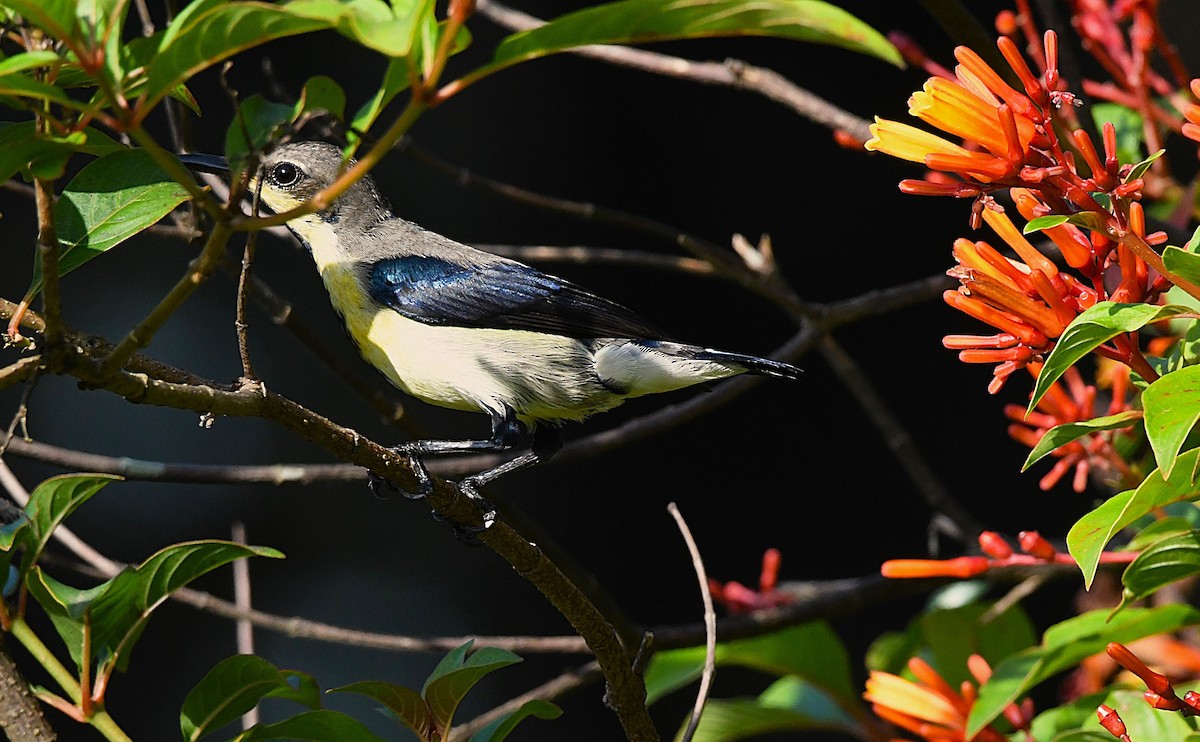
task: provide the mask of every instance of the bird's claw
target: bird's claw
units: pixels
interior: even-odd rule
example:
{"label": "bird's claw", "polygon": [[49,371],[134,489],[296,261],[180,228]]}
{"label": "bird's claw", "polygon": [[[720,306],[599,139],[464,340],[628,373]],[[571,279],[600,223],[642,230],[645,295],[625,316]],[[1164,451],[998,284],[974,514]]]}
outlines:
{"label": "bird's claw", "polygon": [[411,492],[398,486],[393,482],[368,470],[368,487],[375,498],[386,500],[397,494],[406,499],[413,500],[425,499],[432,490],[432,483],[422,481],[417,492]]}

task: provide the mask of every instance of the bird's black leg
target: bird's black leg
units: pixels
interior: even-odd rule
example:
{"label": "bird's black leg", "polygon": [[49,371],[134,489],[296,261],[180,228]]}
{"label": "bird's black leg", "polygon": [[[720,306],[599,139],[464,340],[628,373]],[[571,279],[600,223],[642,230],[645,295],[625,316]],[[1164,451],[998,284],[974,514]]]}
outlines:
{"label": "bird's black leg", "polygon": [[483,524],[479,531],[486,530],[495,521],[495,511],[478,493],[478,488],[487,484],[504,475],[536,464],[548,460],[561,449],[562,443],[557,428],[541,427],[534,430],[530,450],[511,460],[477,474],[462,479],[459,483],[459,489],[464,495],[480,504],[484,509]]}
{"label": "bird's black leg", "polygon": [[532,438],[529,430],[518,420],[513,409],[506,407],[503,414],[492,414],[492,435],[491,439],[458,441],[444,440],[428,440],[414,441],[394,447],[393,451],[405,455],[411,461],[418,484],[418,492],[407,492],[374,475],[370,475],[370,487],[378,497],[380,484],[398,492],[408,499],[421,499],[427,496],[432,489],[432,480],[423,461],[423,456],[486,451],[504,451],[523,445]]}

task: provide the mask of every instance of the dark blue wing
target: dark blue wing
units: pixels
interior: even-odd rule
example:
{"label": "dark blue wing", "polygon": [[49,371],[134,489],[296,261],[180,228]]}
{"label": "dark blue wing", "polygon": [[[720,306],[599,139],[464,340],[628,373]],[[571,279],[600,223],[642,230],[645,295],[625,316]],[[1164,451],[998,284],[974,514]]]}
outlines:
{"label": "dark blue wing", "polygon": [[444,259],[422,256],[406,256],[382,260],[369,268],[367,288],[372,298],[409,318],[428,324],[536,331],[582,339],[602,337],[663,338],[663,334],[644,322],[628,309],[563,280],[516,262],[499,262],[467,267]]}

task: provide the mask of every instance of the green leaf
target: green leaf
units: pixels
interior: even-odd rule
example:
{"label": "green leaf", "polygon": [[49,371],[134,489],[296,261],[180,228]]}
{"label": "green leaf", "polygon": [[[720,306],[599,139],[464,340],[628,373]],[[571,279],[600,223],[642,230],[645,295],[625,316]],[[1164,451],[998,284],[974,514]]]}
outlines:
{"label": "green leaf", "polygon": [[545,700],[535,699],[525,703],[516,710],[490,723],[471,736],[469,742],[503,742],[520,722],[528,718],[534,718],[546,720],[555,719],[562,715],[562,710],[557,705]]}
{"label": "green leaf", "polygon": [[1200,255],[1187,248],[1182,249],[1174,246],[1167,246],[1163,252],[1163,259],[1165,267],[1171,274],[1193,282],[1200,281]]}
{"label": "green leaf", "polygon": [[1129,427],[1143,416],[1140,410],[1128,410],[1119,413],[1078,422],[1060,424],[1047,431],[1031,452],[1022,467],[1022,471],[1027,470],[1031,465],[1058,448],[1093,432]]}
{"label": "green leaf", "polygon": [[1140,178],[1148,170],[1152,163],[1165,153],[1165,149],[1160,149],[1134,166],[1126,177],[1124,182],[1128,183]]}
{"label": "green leaf", "polygon": [[1159,541],[1142,552],[1127,568],[1121,578],[1125,588],[1122,604],[1141,599],[1171,583],[1200,572],[1200,531],[1193,531],[1168,537]]}
{"label": "green leaf", "polygon": [[1197,525],[1187,517],[1179,516],[1169,516],[1152,522],[1145,527],[1124,546],[1122,550],[1135,551],[1142,551],[1164,538],[1193,530]]}
{"label": "green leaf", "polygon": [[846,11],[819,0],[759,0],[751,4],[740,0],[704,0],[682,3],[675,0],[625,0],[588,8],[561,16],[540,27],[510,35],[498,46],[492,64],[477,74],[482,75],[516,63],[592,44],[632,44],[671,40],[723,36],[773,36],[837,46],[876,57],[899,67],[904,67],[900,54],[884,36]]}
{"label": "green leaf", "polygon": [[381,0],[293,0],[284,6],[291,14],[320,20],[336,28],[339,33],[356,42],[394,58],[405,58],[411,51],[423,3],[412,0],[400,0],[389,5]]}
{"label": "green leaf", "polygon": [[77,152],[100,155],[126,148],[97,130],[90,128],[67,137],[49,137],[36,132],[33,121],[0,125],[0,180],[7,180],[18,172],[36,170],[40,177],[56,178],[60,176],[70,155]]}
{"label": "green leaf", "polygon": [[1012,656],[995,666],[991,677],[979,690],[978,699],[971,709],[966,732],[967,739],[973,737],[999,716],[1007,705],[1022,698],[1041,682],[1077,664],[1085,658],[1103,651],[1108,642],[1128,643],[1143,637],[1172,631],[1200,623],[1200,612],[1189,606],[1175,604],[1148,609],[1132,607],[1109,621],[1105,610],[1092,611],[1056,624],[1045,632],[1042,644]]}
{"label": "green leaf", "polygon": [[438,727],[444,729],[450,727],[458,705],[473,686],[486,675],[498,669],[522,662],[521,658],[508,650],[492,647],[482,647],[463,660],[463,655],[470,649],[472,642],[468,642],[448,653],[427,679],[422,690],[422,694]]}
{"label": "green leaf", "polygon": [[47,32],[53,38],[64,40],[76,39],[77,23],[74,0],[5,0],[5,5],[20,14],[25,20]]}
{"label": "green leaf", "polygon": [[389,62],[385,71],[381,85],[373,97],[356,111],[350,123],[350,127],[353,131],[364,132],[368,130],[385,107],[400,93],[407,89],[411,82],[406,59],[392,58]]}
{"label": "green leaf", "polygon": [[30,523],[32,541],[29,545],[24,557],[22,571],[37,561],[56,528],[81,505],[111,482],[122,480],[119,476],[104,474],[72,474],[52,477],[39,484],[30,495],[26,510]]}
{"label": "green leaf", "polygon": [[1122,333],[1136,331],[1149,324],[1191,310],[1181,305],[1158,306],[1139,303],[1119,303],[1103,301],[1079,314],[1065,330],[1047,359],[1038,377],[1028,410],[1032,411],[1052,384],[1071,366],[1100,345]]}
{"label": "green leaf", "polygon": [[1184,246],[1184,250],[1193,253],[1200,251],[1200,225],[1194,231],[1192,236]]}
{"label": "green leaf", "polygon": [[112,579],[90,589],[82,590],[68,586],[47,575],[36,564],[28,571],[25,582],[30,594],[49,616],[57,632],[64,642],[78,670],[85,665],[84,651],[84,625],[86,613],[94,601],[112,587]]}
{"label": "green leaf", "polygon": [[265,659],[252,655],[237,655],[223,660],[213,667],[197,685],[189,692],[182,705],[180,719],[181,732],[186,742],[193,742],[233,721],[255,707],[261,698],[281,687],[290,689],[282,672]]}
{"label": "green leaf", "polygon": [[1063,225],[1069,221],[1071,215],[1061,214],[1053,214],[1034,218],[1025,224],[1023,228],[1023,233],[1027,234]]}
{"label": "green leaf", "polygon": [[305,113],[326,112],[340,119],[344,119],[345,109],[345,93],[339,84],[330,77],[322,75],[310,78],[305,84],[300,97],[295,106],[294,119]]}
{"label": "green leaf", "polygon": [[107,662],[116,660],[118,669],[125,669],[132,648],[153,611],[174,591],[200,576],[237,559],[252,556],[282,558],[282,554],[274,549],[213,540],[180,543],[164,548],[133,569],[126,569],[112,580],[112,586],[91,605],[92,643],[96,656]]}
{"label": "green leaf", "polygon": [[[64,275],[156,223],[189,197],[183,186],[166,176],[143,149],[124,149],[104,156],[86,166],[67,186],[55,204],[55,219],[60,250],[59,275]],[[43,279],[40,261],[35,261],[34,277],[29,290],[31,294],[40,291]]]}
{"label": "green leaf", "polygon": [[272,40],[328,28],[330,24],[324,20],[291,13],[288,7],[250,0],[242,2],[200,2],[188,7],[176,17],[164,34],[161,46],[150,68],[140,106],[144,111],[200,71],[237,53]]}
{"label": "green leaf", "polygon": [[1144,389],[1142,399],[1145,412],[1145,429],[1157,463],[1161,471],[1168,475],[1172,472],[1178,454],[1186,438],[1200,418],[1200,366],[1188,366],[1162,376]]}
{"label": "green leaf", "polygon": [[283,699],[295,702],[314,710],[322,708],[322,691],[316,680],[311,674],[300,671],[284,669],[280,671],[284,678],[284,684],[268,693],[267,697]]}
{"label": "green leaf", "polygon": [[433,717],[421,694],[410,688],[390,683],[374,681],[362,681],[334,689],[329,692],[348,692],[367,696],[382,704],[390,712],[392,716],[409,728],[422,740],[428,739],[434,727]]}
{"label": "green leaf", "polygon": [[358,721],[341,713],[328,710],[318,710],[303,713],[274,724],[255,726],[235,738],[234,742],[257,742],[261,740],[284,740],[304,742],[388,742],[374,734]]}
{"label": "green leaf", "polygon": [[1078,563],[1085,580],[1085,586],[1089,587],[1094,577],[1102,551],[1115,534],[1156,508],[1181,500],[1194,498],[1198,492],[1191,473],[1196,470],[1200,449],[1194,449],[1180,455],[1172,473],[1165,480],[1158,469],[1149,474],[1138,488],[1117,494],[1078,520],[1067,533],[1068,550]]}
{"label": "green leaf", "polygon": [[[717,644],[715,660],[718,666],[742,666],[779,676],[792,675],[802,677],[851,705],[858,703],[858,691],[852,679],[848,656],[838,636],[823,622],[812,622],[756,637]],[[699,678],[702,671],[705,655],[704,646],[662,651],[653,656],[646,670],[647,705]]]}
{"label": "green leaf", "polygon": [[712,699],[708,701],[693,738],[694,742],[727,742],[772,732],[810,732],[816,730],[833,730],[848,733],[863,739],[869,736],[861,724],[851,717],[823,691],[797,677],[789,676],[776,681],[756,699]]}
{"label": "green leaf", "polygon": [[39,50],[17,54],[0,61],[0,76],[8,74],[46,67],[61,63],[63,59],[55,52],[48,50]]}

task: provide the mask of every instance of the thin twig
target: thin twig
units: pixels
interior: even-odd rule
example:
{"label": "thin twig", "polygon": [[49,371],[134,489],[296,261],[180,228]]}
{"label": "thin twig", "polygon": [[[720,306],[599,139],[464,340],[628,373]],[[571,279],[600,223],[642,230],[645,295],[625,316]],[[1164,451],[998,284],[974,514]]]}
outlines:
{"label": "thin twig", "polygon": [[595,682],[603,676],[597,663],[593,661],[563,673],[551,680],[497,706],[452,730],[450,737],[451,742],[459,742],[469,738],[492,722],[516,711],[529,702],[535,700],[552,700],[578,688]]}
{"label": "thin twig", "polygon": [[[755,93],[788,107],[801,116],[833,130],[847,131],[862,142],[871,137],[868,130],[869,122],[848,112],[791,82],[773,70],[753,66],[739,60],[728,60],[724,62],[699,62],[660,53],[620,46],[587,46],[571,51],[578,55],[663,76],[684,79],[699,83],[732,88]],[[499,25],[511,30],[524,30],[543,25],[541,20],[491,0],[478,0],[478,12]]]}
{"label": "thin twig", "polygon": [[[251,611],[251,585],[248,559],[238,559],[233,562],[232,567],[234,582],[235,604],[240,611]],[[243,655],[254,655],[253,626],[250,621],[244,618],[238,618],[235,625],[237,652]],[[259,707],[255,706],[241,716],[242,730],[248,730],[260,721]],[[248,544],[244,522],[235,521],[231,529],[231,540],[244,546]]]}
{"label": "thin twig", "polygon": [[42,368],[37,358],[24,359],[36,362],[31,365],[32,370],[27,381],[17,408],[0,444],[0,456],[3,456],[8,449],[12,441],[16,440],[15,435],[17,429],[20,425],[27,436],[28,432],[27,427],[27,420],[29,405],[29,400],[36,385],[37,380]]}
{"label": "thin twig", "polygon": [[53,182],[37,178],[33,181],[38,225],[37,247],[42,273],[42,283],[43,315],[45,323],[43,334],[43,340],[46,345],[52,347],[58,344],[62,334],[61,303],[58,262],[59,252],[53,215],[55,198],[53,191]]}
{"label": "thin twig", "polygon": [[716,617],[704,565],[697,545],[677,505],[673,502],[668,504],[667,509],[675,521],[686,543],[699,584],[704,607],[704,618],[706,642],[705,660],[697,697],[689,720],[680,742],[690,742],[698,728],[716,670],[715,660],[716,642]]}
{"label": "thin twig", "polygon": [[246,319],[246,302],[258,233],[252,232],[246,236],[236,294],[236,306],[235,331],[240,360],[242,365],[242,379],[256,379],[251,361],[249,351],[249,342],[247,333],[248,325]]}

